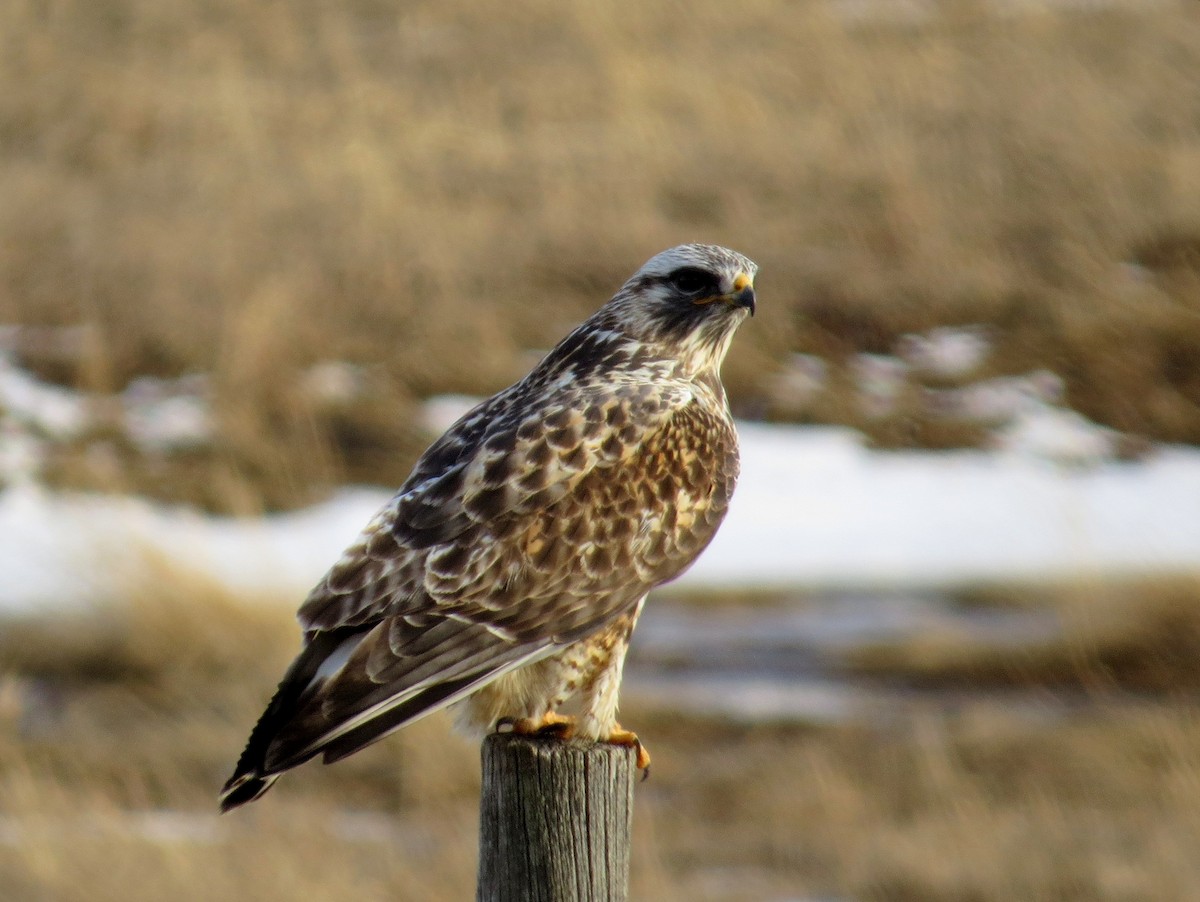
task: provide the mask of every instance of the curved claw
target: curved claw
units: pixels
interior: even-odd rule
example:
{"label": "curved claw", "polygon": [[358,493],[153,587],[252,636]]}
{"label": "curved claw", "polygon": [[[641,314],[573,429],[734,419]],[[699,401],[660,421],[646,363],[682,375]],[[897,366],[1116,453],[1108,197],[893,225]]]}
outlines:
{"label": "curved claw", "polygon": [[616,725],[604,741],[617,745],[632,747],[636,750],[636,767],[643,772],[643,781],[648,778],[651,756],[636,734],[617,725]]}

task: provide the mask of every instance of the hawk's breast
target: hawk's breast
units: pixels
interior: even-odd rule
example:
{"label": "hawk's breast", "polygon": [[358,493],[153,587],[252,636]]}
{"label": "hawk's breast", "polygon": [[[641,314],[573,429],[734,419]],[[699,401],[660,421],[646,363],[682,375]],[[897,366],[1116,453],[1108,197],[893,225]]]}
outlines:
{"label": "hawk's breast", "polygon": [[727,510],[738,477],[738,454],[736,433],[725,409],[698,401],[685,407],[654,437],[631,464],[631,482],[641,504],[641,520],[634,556],[637,567],[651,586],[671,579],[689,566],[712,539]]}

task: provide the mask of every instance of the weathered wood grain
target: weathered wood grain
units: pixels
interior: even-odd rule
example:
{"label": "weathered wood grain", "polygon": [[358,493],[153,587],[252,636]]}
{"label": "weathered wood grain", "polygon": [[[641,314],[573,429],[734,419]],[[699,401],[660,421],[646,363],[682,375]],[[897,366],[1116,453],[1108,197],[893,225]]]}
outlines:
{"label": "weathered wood grain", "polygon": [[622,902],[627,898],[636,756],[633,749],[611,745],[494,733],[483,742],[478,902]]}

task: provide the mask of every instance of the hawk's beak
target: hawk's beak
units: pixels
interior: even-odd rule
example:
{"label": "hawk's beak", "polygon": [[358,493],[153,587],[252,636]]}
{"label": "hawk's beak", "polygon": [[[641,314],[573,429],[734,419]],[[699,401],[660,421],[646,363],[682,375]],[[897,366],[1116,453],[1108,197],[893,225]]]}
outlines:
{"label": "hawk's beak", "polygon": [[734,307],[748,309],[753,317],[756,307],[756,296],[749,276],[742,273],[735,278],[733,285],[733,290],[727,293],[703,297],[693,301],[694,305],[707,305],[719,301]]}
{"label": "hawk's beak", "polygon": [[748,309],[752,317],[756,309],[756,296],[750,278],[744,274],[739,274],[734,282],[734,290],[722,299],[736,307]]}

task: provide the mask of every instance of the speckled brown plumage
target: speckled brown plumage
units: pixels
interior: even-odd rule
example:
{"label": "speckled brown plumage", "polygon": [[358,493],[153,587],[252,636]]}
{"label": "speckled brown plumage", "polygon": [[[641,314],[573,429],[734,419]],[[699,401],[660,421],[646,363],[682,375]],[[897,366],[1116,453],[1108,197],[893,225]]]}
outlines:
{"label": "speckled brown plumage", "polygon": [[606,305],[564,339],[526,378],[469,411],[423,454],[407,481],[312,592],[298,612],[306,643],[256,727],[221,798],[224,810],[258,797],[283,772],[319,754],[327,763],[344,757],[418,717],[461,700],[459,723],[480,732],[501,723],[542,724],[573,704],[578,716],[566,731],[593,739],[637,742],[616,723],[617,697],[625,650],[648,591],[683,572],[711,540],[726,511],[738,474],[737,440],[718,372],[736,327],[754,307],[754,263],[724,247],[686,245],[660,253],[639,270]]}

